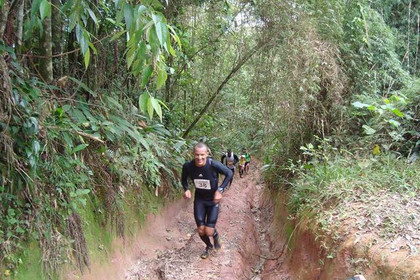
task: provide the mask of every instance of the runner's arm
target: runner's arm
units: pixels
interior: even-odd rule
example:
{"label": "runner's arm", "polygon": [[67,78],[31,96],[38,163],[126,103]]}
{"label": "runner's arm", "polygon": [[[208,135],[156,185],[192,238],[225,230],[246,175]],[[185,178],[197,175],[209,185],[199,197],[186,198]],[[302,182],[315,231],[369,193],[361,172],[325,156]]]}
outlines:
{"label": "runner's arm", "polygon": [[212,165],[213,165],[217,172],[222,174],[225,175],[224,179],[222,183],[218,188],[218,189],[222,189],[222,193],[223,192],[231,179],[233,175],[233,173],[231,170],[221,163],[216,161],[213,161]]}
{"label": "runner's arm", "polygon": [[188,168],[187,163],[185,163],[182,168],[182,172],[181,179],[182,186],[185,192],[186,191],[189,189],[188,184]]}
{"label": "runner's arm", "polygon": [[236,165],[239,161],[239,159],[237,155],[235,153],[234,156],[234,165]]}

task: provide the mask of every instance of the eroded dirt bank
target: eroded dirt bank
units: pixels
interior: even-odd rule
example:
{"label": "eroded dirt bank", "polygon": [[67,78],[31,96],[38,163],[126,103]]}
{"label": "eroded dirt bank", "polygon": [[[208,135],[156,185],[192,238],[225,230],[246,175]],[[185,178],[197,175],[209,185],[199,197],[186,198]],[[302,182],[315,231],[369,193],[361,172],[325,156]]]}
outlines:
{"label": "eroded dirt bank", "polygon": [[[389,254],[391,244],[386,245],[379,243],[365,232],[352,230],[350,220],[348,229],[342,229],[343,237],[335,240],[314,233],[313,226],[302,221],[298,222],[289,217],[286,207],[287,200],[286,193],[271,193],[264,186],[258,169],[254,168],[245,178],[236,177],[232,186],[225,194],[222,202],[217,228],[222,237],[223,248],[204,261],[199,256],[205,247],[196,232],[192,208],[192,200],[181,199],[170,205],[158,215],[151,215],[148,219],[146,226],[132,241],[126,241],[124,247],[121,241],[114,244],[116,249],[111,255],[111,262],[104,264],[94,264],[89,274],[84,275],[83,279],[165,280],[176,279],[202,279],[303,280],[345,280],[356,274],[364,274],[368,280],[391,279],[420,279],[419,267],[415,262],[420,258],[406,254],[403,250]],[[80,279],[78,276],[70,279]]]}
{"label": "eroded dirt bank", "polygon": [[260,198],[264,188],[259,176],[259,171],[255,167],[248,175],[243,178],[236,176],[231,187],[224,195],[222,202],[217,228],[222,238],[223,246],[221,250],[212,254],[209,259],[201,260],[200,255],[204,248],[204,243],[199,239],[194,221],[192,207],[192,200],[181,199],[164,210],[161,214],[149,217],[146,228],[139,233],[132,245],[126,245],[112,254],[112,262],[108,264],[97,264],[93,266],[91,272],[83,277],[83,279],[123,279],[127,280],[150,279],[260,279],[265,255],[269,245],[266,241],[266,236],[268,224],[272,219],[267,214],[272,213],[271,209],[264,207],[265,211],[261,211]]}
{"label": "eroded dirt bank", "polygon": [[418,254],[413,253],[413,249],[400,246],[403,242],[398,243],[385,241],[365,228],[355,227],[351,220],[344,228],[337,230],[334,237],[326,235],[320,232],[316,233],[316,225],[311,225],[304,221],[295,221],[288,215],[286,206],[287,200],[287,193],[280,193],[275,195],[271,201],[275,202],[272,207],[274,215],[269,232],[271,258],[266,260],[261,279],[282,279],[278,275],[293,275],[290,279],[305,280],[346,280],[357,274],[362,274],[368,280],[413,280],[420,279],[420,259]]}

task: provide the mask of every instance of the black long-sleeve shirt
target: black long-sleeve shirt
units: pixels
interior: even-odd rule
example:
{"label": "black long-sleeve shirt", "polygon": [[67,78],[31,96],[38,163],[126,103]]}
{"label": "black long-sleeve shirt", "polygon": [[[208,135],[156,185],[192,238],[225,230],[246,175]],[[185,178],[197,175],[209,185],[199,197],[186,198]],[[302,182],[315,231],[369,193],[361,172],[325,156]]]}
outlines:
{"label": "black long-sleeve shirt", "polygon": [[[196,167],[194,160],[187,162],[183,165],[182,172],[181,180],[184,190],[188,190],[188,177],[192,180],[196,188],[195,195],[196,199],[198,197],[202,199],[211,200],[214,198],[214,194],[220,187],[223,192],[233,175],[232,171],[221,163],[212,159],[207,158],[205,166],[201,167]],[[220,186],[218,186],[218,174],[224,174],[225,178]]]}

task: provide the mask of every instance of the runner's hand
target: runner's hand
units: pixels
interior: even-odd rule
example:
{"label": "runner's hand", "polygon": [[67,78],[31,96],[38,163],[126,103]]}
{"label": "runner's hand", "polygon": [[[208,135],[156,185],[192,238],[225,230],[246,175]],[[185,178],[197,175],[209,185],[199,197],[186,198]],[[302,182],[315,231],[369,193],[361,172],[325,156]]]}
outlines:
{"label": "runner's hand", "polygon": [[216,191],[214,195],[214,202],[217,203],[221,201],[219,200],[221,200],[223,196],[222,193],[221,193],[218,191]]}
{"label": "runner's hand", "polygon": [[187,199],[190,199],[191,197],[191,191],[190,190],[186,190],[184,193],[183,197]]}

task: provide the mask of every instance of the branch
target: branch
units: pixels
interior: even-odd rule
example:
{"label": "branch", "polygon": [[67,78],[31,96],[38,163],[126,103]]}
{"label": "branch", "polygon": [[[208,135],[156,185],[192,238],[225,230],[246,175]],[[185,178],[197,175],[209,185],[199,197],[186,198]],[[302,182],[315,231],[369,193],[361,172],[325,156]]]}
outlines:
{"label": "branch", "polygon": [[[64,53],[54,54],[50,56],[46,56],[29,54],[25,54],[19,55],[23,57],[40,58],[55,58],[64,56],[77,52],[81,50],[80,46],[79,48]],[[104,37],[93,42],[91,43],[94,45],[95,45],[112,36],[118,32],[114,32],[114,33],[109,34]]]}
{"label": "branch", "polygon": [[72,130],[71,131],[83,137],[85,137],[95,141],[97,141],[103,144],[105,143],[105,141],[97,137],[90,134],[85,133],[83,132]]}
{"label": "branch", "polygon": [[250,50],[237,64],[226,77],[216,90],[202,109],[199,114],[186,130],[183,134],[182,137],[184,138],[188,135],[191,130],[206,112],[214,100],[228,82],[245,63],[260,49],[266,46],[269,43],[261,43],[263,42],[259,43]]}
{"label": "branch", "polygon": [[[202,45],[198,50],[189,57],[188,56],[188,60],[184,62],[184,63],[180,69],[174,76],[174,78],[172,82],[169,87],[170,91],[179,78],[182,73],[188,65],[188,62],[193,61],[194,57],[210,46],[214,43],[218,41],[224,34],[228,33],[229,30],[224,30],[214,39],[207,43]],[[236,17],[237,15],[243,12],[243,11],[246,7],[246,5],[243,5],[239,11],[232,17],[232,22]]]}

